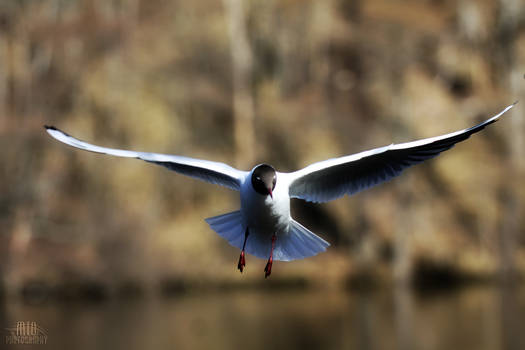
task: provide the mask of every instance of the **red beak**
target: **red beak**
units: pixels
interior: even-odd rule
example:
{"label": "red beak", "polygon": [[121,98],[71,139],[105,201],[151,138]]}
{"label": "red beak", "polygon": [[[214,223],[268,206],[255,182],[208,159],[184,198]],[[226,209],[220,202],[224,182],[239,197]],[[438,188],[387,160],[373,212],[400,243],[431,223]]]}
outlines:
{"label": "red beak", "polygon": [[268,192],[271,198],[273,199],[273,193],[271,188],[268,188]]}

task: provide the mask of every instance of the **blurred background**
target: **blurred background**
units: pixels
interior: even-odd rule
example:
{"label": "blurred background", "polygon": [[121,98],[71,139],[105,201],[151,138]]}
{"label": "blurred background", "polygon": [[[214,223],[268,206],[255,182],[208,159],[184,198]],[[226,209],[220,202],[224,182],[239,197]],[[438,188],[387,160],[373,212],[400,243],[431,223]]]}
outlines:
{"label": "blurred background", "polygon": [[[521,283],[525,270],[525,4],[519,0],[265,0],[181,1],[149,0],[1,0],[0,5],[0,240],[1,328],[11,327],[18,321],[35,321],[48,332],[48,346],[58,349],[231,348],[416,349],[525,349],[525,286]],[[323,205],[292,201],[292,216],[333,245],[326,253],[305,260],[275,263],[271,278],[263,280],[265,261],[249,256],[242,276],[236,269],[238,253],[209,228],[203,219],[238,209],[238,193],[190,179],[151,164],[78,151],[52,140],[41,126],[52,124],[79,138],[104,146],[190,156],[225,162],[246,170],[263,161],[290,172],[319,160],[459,130],[485,120],[516,100],[522,101],[500,121],[436,159],[405,171],[401,177],[362,193]]]}

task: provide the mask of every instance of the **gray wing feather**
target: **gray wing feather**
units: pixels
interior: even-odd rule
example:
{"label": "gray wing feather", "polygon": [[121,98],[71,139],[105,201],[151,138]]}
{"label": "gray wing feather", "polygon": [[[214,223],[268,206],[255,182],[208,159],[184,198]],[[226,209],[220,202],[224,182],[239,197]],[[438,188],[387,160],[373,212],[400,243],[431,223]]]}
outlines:
{"label": "gray wing feather", "polygon": [[350,195],[391,179],[401,174],[404,169],[432,158],[451,148],[457,143],[462,141],[494,122],[517,103],[517,101],[493,117],[480,124],[470,128],[444,135],[401,144],[395,144],[343,157],[331,159],[312,164],[298,171],[289,174],[290,179],[289,196],[315,202],[325,202],[336,199],[345,195]]}
{"label": "gray wing feather", "polygon": [[45,126],[48,133],[54,138],[64,143],[77,148],[92,152],[106,154],[121,157],[140,159],[152,163],[160,165],[179,173],[214,184],[222,185],[234,190],[240,190],[242,180],[247,172],[238,170],[230,166],[223,163],[216,162],[174,155],[161,154],[108,148],[94,145],[88,143],[77,139],[52,126]]}

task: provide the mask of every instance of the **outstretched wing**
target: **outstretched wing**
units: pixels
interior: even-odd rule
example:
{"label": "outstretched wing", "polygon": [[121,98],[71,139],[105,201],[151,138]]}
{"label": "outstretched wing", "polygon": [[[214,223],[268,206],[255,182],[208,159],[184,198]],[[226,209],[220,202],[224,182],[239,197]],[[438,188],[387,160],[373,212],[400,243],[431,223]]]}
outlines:
{"label": "outstretched wing", "polygon": [[163,166],[169,169],[188,176],[205,181],[209,183],[221,185],[234,190],[240,190],[242,179],[246,176],[247,172],[238,170],[230,166],[223,163],[209,161],[180,156],[116,149],[109,148],[93,145],[75,138],[67,134],[52,126],[45,126],[48,133],[57,140],[74,147],[92,152],[106,154],[120,157],[135,158]]}
{"label": "outstretched wing", "polygon": [[289,193],[290,197],[298,198],[314,202],[325,202],[339,198],[346,194],[350,195],[366,189],[399,175],[404,169],[434,157],[440,153],[451,148],[457,143],[466,139],[486,126],[494,122],[517,103],[517,101],[493,117],[478,125],[467,129],[436,137],[400,144],[395,144],[343,157],[326,160],[312,164],[298,171],[288,174],[290,181]]}

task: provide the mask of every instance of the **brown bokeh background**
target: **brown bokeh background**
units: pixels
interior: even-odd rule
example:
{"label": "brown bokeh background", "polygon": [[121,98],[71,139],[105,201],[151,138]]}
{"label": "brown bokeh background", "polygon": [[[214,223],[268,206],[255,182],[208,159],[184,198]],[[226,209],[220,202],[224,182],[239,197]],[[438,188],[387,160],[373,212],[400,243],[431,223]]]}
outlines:
{"label": "brown bokeh background", "polygon": [[123,290],[149,290],[261,283],[265,261],[250,256],[243,276],[235,270],[238,253],[209,228],[203,219],[238,209],[238,193],[196,181],[142,162],[92,154],[69,148],[51,139],[41,126],[52,124],[81,139],[111,147],[176,154],[226,162],[246,170],[263,161],[289,172],[316,161],[389,144],[442,134],[468,127],[488,118],[516,100],[522,101],[497,123],[434,160],[406,171],[401,177],[360,194],[323,205],[292,201],[293,216],[333,244],[328,252],[307,260],[276,264],[269,283],[334,287],[409,280],[417,284],[514,279],[525,272],[525,116],[525,5],[519,1],[474,0],[268,1],[130,1],[74,0],[21,1],[7,0],[0,2],[0,139],[2,163],[0,170],[0,279],[9,295],[37,288],[58,291],[69,296],[85,292],[108,296]]}

